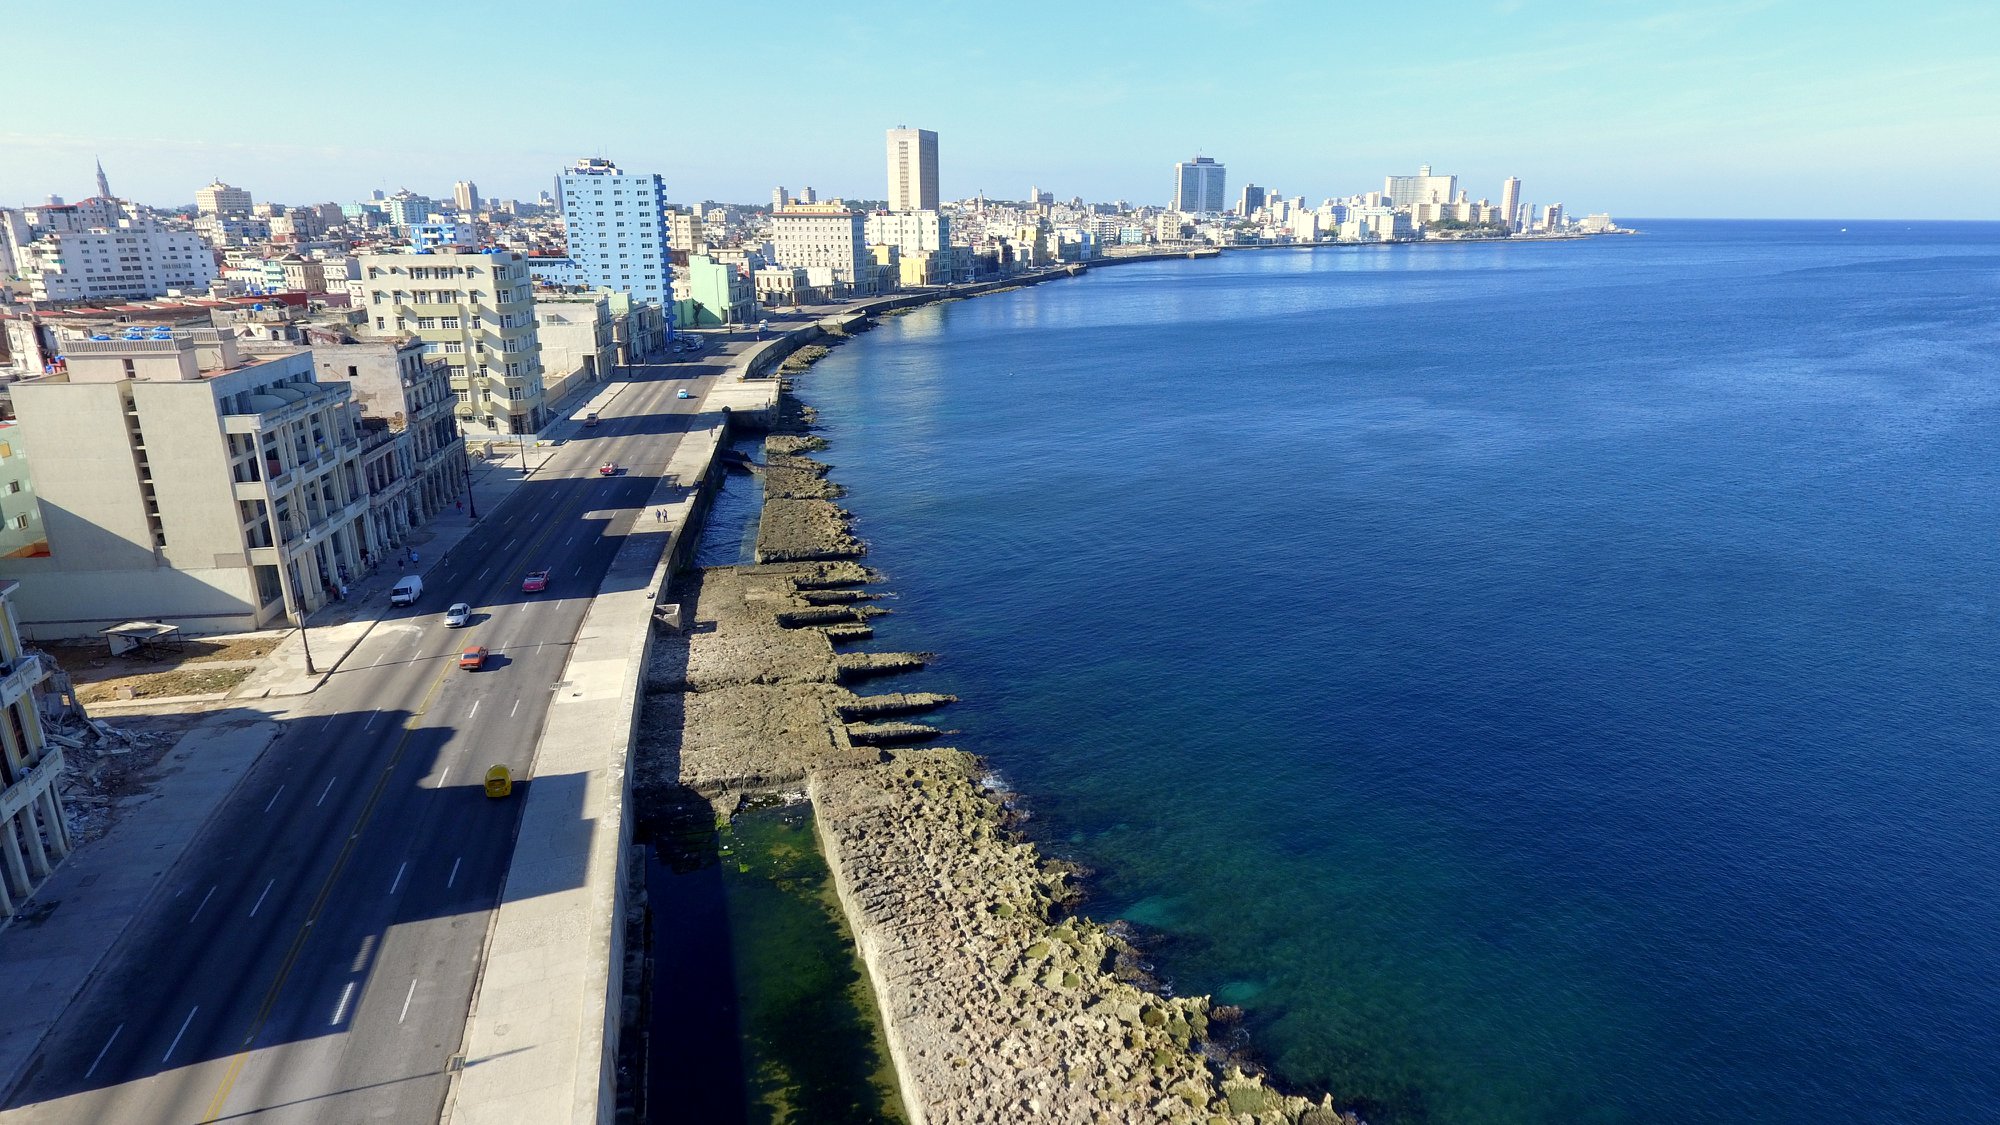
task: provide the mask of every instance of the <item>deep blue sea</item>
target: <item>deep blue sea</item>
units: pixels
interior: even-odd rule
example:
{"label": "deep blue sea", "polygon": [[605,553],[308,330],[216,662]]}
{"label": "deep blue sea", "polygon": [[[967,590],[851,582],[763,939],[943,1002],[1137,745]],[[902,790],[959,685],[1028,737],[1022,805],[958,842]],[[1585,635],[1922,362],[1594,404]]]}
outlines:
{"label": "deep blue sea", "polygon": [[802,380],[873,556],[898,595],[873,647],[937,651],[936,669],[898,685],[960,692],[941,720],[1018,790],[1044,845],[1095,868],[1088,914],[1132,919],[1162,935],[1154,958],[1173,987],[1245,1006],[1254,1046],[1285,1085],[1330,1091],[1377,1124],[1962,1122],[2000,1116],[2000,224],[1646,222],[1644,235],[1562,243],[1321,249],[1131,266],[895,318],[830,355]]}

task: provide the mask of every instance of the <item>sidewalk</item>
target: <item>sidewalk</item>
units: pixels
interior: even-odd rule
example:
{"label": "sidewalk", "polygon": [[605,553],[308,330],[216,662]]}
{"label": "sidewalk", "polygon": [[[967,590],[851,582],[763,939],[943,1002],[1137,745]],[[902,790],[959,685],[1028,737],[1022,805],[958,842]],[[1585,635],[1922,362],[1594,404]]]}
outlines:
{"label": "sidewalk", "polygon": [[8,990],[5,1020],[0,1020],[0,1099],[19,1082],[43,1038],[94,975],[101,962],[154,895],[165,891],[165,878],[248,769],[280,732],[280,724],[264,712],[235,709],[188,729],[153,770],[146,790],[126,799],[119,820],[106,835],[77,849],[30,900],[27,911],[0,933],[0,965],[7,966]]}

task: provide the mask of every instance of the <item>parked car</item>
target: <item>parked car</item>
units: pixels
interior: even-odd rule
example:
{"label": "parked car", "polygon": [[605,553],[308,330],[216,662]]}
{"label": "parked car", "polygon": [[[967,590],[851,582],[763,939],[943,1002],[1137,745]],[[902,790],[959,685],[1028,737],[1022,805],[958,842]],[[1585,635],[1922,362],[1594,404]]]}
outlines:
{"label": "parked car", "polygon": [[452,604],[445,613],[444,620],[445,627],[454,628],[462,627],[468,624],[471,613],[471,607],[466,603],[461,602]]}
{"label": "parked car", "polygon": [[474,645],[466,647],[462,652],[459,661],[459,667],[464,670],[479,670],[483,668],[489,655],[488,649],[483,646]]}
{"label": "parked car", "polygon": [[527,574],[523,580],[521,589],[525,593],[543,592],[548,586],[550,575],[549,570],[541,570]]}
{"label": "parked car", "polygon": [[611,476],[616,475],[619,470],[618,464],[614,461],[606,461],[598,469],[599,474],[603,476]]}

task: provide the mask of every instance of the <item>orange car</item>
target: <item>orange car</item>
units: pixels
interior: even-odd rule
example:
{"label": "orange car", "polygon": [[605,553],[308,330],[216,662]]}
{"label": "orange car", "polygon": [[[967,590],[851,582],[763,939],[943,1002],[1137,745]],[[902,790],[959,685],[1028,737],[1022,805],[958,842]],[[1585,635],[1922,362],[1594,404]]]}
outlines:
{"label": "orange car", "polygon": [[459,667],[464,670],[478,670],[482,669],[489,654],[487,647],[475,645],[466,647],[462,652],[459,661]]}

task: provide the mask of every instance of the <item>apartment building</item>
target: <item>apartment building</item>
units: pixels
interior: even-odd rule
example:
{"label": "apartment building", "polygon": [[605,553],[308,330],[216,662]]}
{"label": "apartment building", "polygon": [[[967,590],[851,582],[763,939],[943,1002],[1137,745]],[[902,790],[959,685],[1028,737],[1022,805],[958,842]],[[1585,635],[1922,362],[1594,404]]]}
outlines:
{"label": "apartment building", "polygon": [[549,398],[558,402],[581,387],[604,381],[618,363],[608,294],[560,295],[545,292],[536,299],[534,308]]}
{"label": "apartment building", "polygon": [[837,200],[826,204],[799,204],[771,216],[773,256],[780,266],[827,273],[836,297],[845,293],[864,294],[873,293],[874,262],[867,249],[866,214],[848,209]]}
{"label": "apartment building", "polygon": [[37,888],[72,849],[57,786],[63,767],[62,749],[45,741],[34,697],[34,688],[51,673],[41,658],[24,651],[11,598],[19,584],[0,581],[0,709],[7,719],[0,726],[0,926],[17,915]]}
{"label": "apartment building", "polygon": [[256,629],[310,612],[366,565],[368,498],[362,474],[358,416],[347,384],[318,382],[309,349],[275,345],[250,355],[239,351],[235,329],[135,329],[116,339],[105,333],[63,340],[64,366],[59,372],[14,383],[15,440],[25,447],[40,505],[45,544],[0,558],[0,576],[24,582],[16,601],[20,618],[42,636],[80,636],[131,619],[165,619],[196,633]]}
{"label": "apartment building", "polygon": [[171,230],[147,219],[121,219],[113,226],[81,230],[49,230],[17,250],[16,272],[28,281],[33,299],[53,302],[144,298],[164,295],[176,290],[203,290],[218,276],[214,255],[196,233]]}
{"label": "apartment building", "polygon": [[218,180],[196,191],[196,204],[199,214],[207,216],[236,216],[247,217],[251,214],[253,205],[251,193],[246,189],[237,188]]}
{"label": "apartment building", "polygon": [[577,162],[557,178],[569,257],[575,262],[582,285],[629,292],[642,299],[666,305],[670,302],[671,275],[669,256],[673,235],[662,179],[658,174],[627,173],[609,159],[589,158]]}
{"label": "apartment building", "polygon": [[313,353],[321,383],[346,382],[361,413],[362,474],[369,501],[367,551],[370,558],[383,558],[403,543],[410,531],[459,503],[469,480],[469,462],[452,413],[456,401],[450,386],[450,367],[424,352],[424,341],[413,335],[392,339],[361,338],[339,324],[308,325],[303,334]]}
{"label": "apartment building", "polygon": [[459,253],[417,251],[360,256],[369,332],[377,337],[413,333],[424,341],[425,353],[442,359],[449,367],[450,386],[457,400],[455,415],[468,434],[529,434],[545,423],[547,410],[528,258],[514,251]]}

